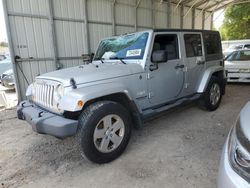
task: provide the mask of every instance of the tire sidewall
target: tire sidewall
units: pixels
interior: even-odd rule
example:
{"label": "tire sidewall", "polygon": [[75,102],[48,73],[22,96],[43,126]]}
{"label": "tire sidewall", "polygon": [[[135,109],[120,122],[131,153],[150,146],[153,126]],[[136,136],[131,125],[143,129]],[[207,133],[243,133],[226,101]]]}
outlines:
{"label": "tire sidewall", "polygon": [[[204,101],[205,99],[205,106],[208,110],[212,111],[216,110],[219,106],[221,102],[222,96],[222,86],[218,78],[212,76],[207,87],[205,94],[204,98],[205,97]],[[214,84],[218,84],[220,91],[220,97],[217,103],[214,105],[211,103],[210,98],[211,89]]]}
{"label": "tire sidewall", "polygon": [[[111,161],[120,156],[122,152],[123,152],[127,145],[130,137],[131,131],[131,120],[129,114],[125,108],[121,105],[117,103],[109,101],[105,101],[104,103],[97,108],[94,109],[90,107],[92,112],[91,115],[84,119],[79,120],[79,123],[82,128],[78,131],[80,131],[80,144],[82,151],[87,158],[92,161],[99,163],[103,163]],[[122,141],[118,147],[114,150],[108,153],[103,153],[99,151],[96,147],[94,143],[93,135],[96,127],[100,120],[104,117],[111,114],[114,114],[118,116],[123,120],[125,129],[124,136]]]}

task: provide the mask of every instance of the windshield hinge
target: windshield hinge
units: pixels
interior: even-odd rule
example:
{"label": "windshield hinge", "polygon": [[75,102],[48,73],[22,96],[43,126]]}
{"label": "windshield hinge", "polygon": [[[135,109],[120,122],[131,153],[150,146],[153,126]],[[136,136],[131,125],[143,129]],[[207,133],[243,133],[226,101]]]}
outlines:
{"label": "windshield hinge", "polygon": [[153,96],[154,98],[154,96],[153,92],[149,92],[148,94],[148,98],[151,99]]}
{"label": "windshield hinge", "polygon": [[149,72],[147,75],[147,79],[149,80],[152,79],[152,76]]}
{"label": "windshield hinge", "polygon": [[183,69],[183,72],[187,72],[187,67],[186,65]]}
{"label": "windshield hinge", "polygon": [[186,90],[188,88],[190,84],[189,83],[185,83],[184,87],[185,87]]}

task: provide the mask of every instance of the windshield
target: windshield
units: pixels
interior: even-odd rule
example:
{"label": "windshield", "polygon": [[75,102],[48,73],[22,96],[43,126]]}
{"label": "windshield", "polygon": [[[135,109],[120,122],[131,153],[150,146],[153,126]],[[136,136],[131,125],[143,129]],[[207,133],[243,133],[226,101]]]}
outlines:
{"label": "windshield", "polygon": [[250,61],[250,50],[246,50],[244,51],[237,51],[230,54],[225,60],[228,61]]}
{"label": "windshield", "polygon": [[137,33],[121,36],[114,38],[106,39],[102,41],[101,42],[96,53],[94,60],[99,60],[104,59],[102,60],[109,59],[143,59],[149,33],[145,32],[143,33]]}

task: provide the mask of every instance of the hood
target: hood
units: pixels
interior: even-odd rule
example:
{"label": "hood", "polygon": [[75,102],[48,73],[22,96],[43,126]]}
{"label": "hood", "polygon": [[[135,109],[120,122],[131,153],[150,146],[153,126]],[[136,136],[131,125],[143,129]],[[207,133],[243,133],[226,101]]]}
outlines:
{"label": "hood", "polygon": [[250,142],[250,101],[244,106],[245,107],[241,110],[239,119],[240,123],[241,129],[243,133]]}
{"label": "hood", "polygon": [[93,64],[93,63],[86,65],[82,65],[78,66],[47,73],[37,77],[37,79],[46,79],[58,81],[62,83],[66,87],[70,85],[70,79],[73,77],[77,85],[80,84],[92,82],[97,81],[114,78],[143,72],[143,70],[142,66],[136,63],[131,63],[123,64],[119,62],[115,62],[117,63],[109,63]]}
{"label": "hood", "polygon": [[236,70],[241,69],[250,69],[250,61],[225,61],[225,69],[228,70],[232,69]]}
{"label": "hood", "polygon": [[9,75],[13,75],[13,69],[10,69],[6,71],[2,74]]}

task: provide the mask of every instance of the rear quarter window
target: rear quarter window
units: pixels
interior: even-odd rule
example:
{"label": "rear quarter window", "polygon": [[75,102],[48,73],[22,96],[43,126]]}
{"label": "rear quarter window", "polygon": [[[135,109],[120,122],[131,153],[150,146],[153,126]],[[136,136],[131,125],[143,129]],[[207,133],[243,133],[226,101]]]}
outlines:
{"label": "rear quarter window", "polygon": [[207,61],[214,60],[222,59],[223,57],[222,53],[221,42],[220,35],[216,32],[205,32],[203,35],[205,48],[206,58]]}
{"label": "rear quarter window", "polygon": [[248,51],[241,51],[240,54],[240,60],[243,61],[250,61],[250,50]]}

